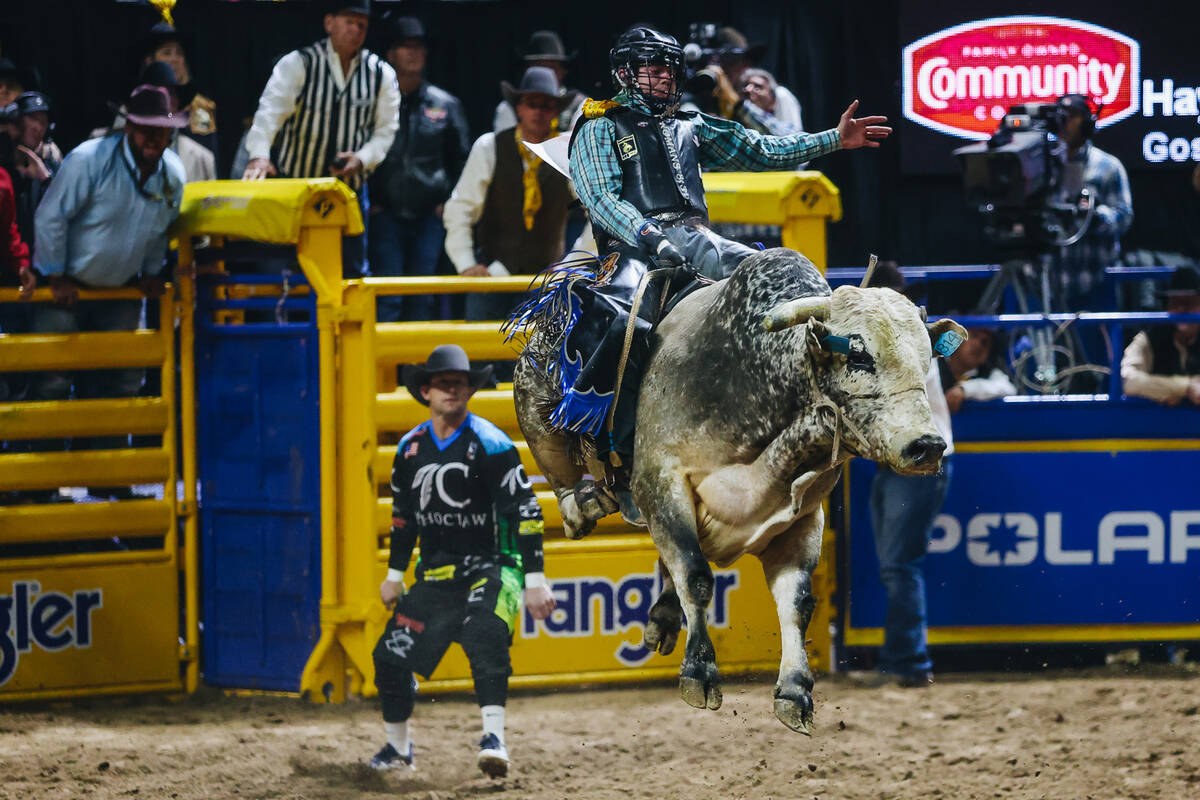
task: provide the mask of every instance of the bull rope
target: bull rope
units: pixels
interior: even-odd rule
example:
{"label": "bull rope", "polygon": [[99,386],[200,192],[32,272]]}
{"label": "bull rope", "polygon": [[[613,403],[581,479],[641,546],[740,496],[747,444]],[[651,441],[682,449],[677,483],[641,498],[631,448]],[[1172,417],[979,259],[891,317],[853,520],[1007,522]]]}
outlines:
{"label": "bull rope", "polygon": [[[634,295],[629,313],[615,380],[613,400],[609,408],[605,423],[610,439],[613,429],[615,413],[620,396],[624,374],[632,347],[638,316],[645,291],[651,279],[665,273],[674,272],[673,268],[661,268],[645,272],[640,279]],[[609,449],[609,460],[613,467],[622,467],[622,462],[615,449]],[[664,291],[660,300],[659,316],[665,306],[666,292]]]}

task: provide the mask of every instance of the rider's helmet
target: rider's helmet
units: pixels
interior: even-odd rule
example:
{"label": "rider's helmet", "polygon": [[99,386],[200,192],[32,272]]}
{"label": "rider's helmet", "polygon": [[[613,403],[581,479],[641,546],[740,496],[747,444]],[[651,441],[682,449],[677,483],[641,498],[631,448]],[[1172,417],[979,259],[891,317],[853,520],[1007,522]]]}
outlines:
{"label": "rider's helmet", "polygon": [[[643,104],[656,116],[669,116],[678,109],[684,82],[684,54],[679,42],[674,37],[643,26],[637,26],[628,30],[620,36],[610,53],[610,63],[613,79],[618,91],[624,91]],[[639,68],[651,66],[667,67],[670,81],[656,80]]]}

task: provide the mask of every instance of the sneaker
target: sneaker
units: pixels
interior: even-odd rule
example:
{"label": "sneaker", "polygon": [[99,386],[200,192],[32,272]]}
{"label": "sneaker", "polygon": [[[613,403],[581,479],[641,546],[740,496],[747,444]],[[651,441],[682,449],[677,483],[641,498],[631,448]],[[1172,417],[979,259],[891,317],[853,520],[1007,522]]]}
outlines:
{"label": "sneaker", "polygon": [[491,779],[506,777],[510,761],[505,745],[501,743],[496,735],[492,733],[487,733],[481,739],[479,744],[478,767]]}
{"label": "sneaker", "polygon": [[413,746],[411,740],[408,745],[408,750],[406,754],[399,753],[389,741],[369,762],[369,766],[380,771],[401,768],[414,769]]}

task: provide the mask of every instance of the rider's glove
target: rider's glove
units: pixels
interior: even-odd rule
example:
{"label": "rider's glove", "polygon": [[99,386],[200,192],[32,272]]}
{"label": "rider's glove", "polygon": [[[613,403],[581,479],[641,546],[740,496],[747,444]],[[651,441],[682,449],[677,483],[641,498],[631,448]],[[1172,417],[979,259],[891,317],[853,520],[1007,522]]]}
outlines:
{"label": "rider's glove", "polygon": [[638,236],[639,242],[644,250],[649,253],[659,267],[683,267],[684,261],[682,254],[666,237],[657,223],[648,220],[639,230]]}

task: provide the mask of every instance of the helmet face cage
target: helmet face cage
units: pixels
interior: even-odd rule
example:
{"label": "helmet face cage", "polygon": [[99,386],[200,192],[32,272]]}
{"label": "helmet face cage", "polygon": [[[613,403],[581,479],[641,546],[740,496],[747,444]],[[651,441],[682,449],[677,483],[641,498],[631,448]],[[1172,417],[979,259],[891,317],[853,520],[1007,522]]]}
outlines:
{"label": "helmet face cage", "polygon": [[[656,116],[669,116],[679,107],[685,76],[683,51],[678,45],[662,41],[646,41],[628,44],[618,43],[611,53],[611,63],[614,82],[618,88],[645,105]],[[642,73],[642,68],[652,66],[667,67],[670,73],[670,83],[665,93],[653,92],[651,77]]]}

